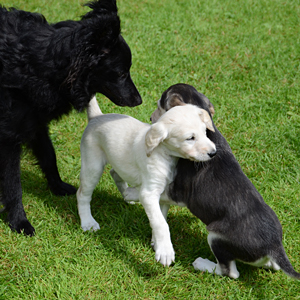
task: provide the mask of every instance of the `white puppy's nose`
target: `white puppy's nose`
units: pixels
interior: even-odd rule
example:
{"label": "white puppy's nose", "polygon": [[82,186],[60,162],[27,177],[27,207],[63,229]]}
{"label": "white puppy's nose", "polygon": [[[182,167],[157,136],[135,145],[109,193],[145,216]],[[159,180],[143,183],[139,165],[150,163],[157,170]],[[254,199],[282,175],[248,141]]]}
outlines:
{"label": "white puppy's nose", "polygon": [[212,158],[213,157],[216,155],[217,151],[215,150],[211,151],[213,152],[208,153],[208,156]]}

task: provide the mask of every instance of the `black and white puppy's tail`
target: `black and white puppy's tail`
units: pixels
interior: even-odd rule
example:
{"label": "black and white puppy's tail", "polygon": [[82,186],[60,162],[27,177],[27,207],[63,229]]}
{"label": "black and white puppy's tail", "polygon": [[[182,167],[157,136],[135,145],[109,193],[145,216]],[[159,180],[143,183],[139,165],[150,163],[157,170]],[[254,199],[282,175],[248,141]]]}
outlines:
{"label": "black and white puppy's tail", "polygon": [[270,259],[275,262],[281,269],[281,270],[289,276],[294,278],[300,280],[300,273],[296,272],[290,262],[288,258],[282,245],[280,245],[277,249],[277,250],[272,253],[273,254],[269,256],[273,257]]}
{"label": "black and white puppy's tail", "polygon": [[94,118],[103,114],[98,104],[97,100],[95,96],[93,96],[89,103],[87,110],[88,120],[89,121]]}

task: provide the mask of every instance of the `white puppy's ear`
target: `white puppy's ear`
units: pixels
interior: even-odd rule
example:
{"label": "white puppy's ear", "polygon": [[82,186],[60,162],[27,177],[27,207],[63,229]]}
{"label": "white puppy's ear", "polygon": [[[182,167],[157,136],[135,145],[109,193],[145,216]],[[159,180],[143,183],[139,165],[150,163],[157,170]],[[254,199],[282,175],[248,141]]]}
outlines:
{"label": "white puppy's ear", "polygon": [[205,124],[207,128],[208,129],[214,132],[215,132],[212,122],[211,118],[207,111],[203,109],[200,109],[201,113],[200,111],[200,117],[201,119]]}
{"label": "white puppy's ear", "polygon": [[146,153],[147,157],[149,157],[155,148],[167,137],[168,133],[166,129],[162,123],[160,122],[159,122],[152,125],[146,134],[145,141],[146,149]]}

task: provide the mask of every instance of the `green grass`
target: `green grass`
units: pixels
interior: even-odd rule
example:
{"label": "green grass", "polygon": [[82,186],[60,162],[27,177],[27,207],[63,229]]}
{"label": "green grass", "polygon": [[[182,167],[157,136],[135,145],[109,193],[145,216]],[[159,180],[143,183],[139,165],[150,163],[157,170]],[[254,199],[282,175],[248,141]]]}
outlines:
{"label": "green grass", "polygon": [[[102,96],[97,97],[104,113],[116,112],[128,114],[147,122],[162,92],[171,85],[180,82],[189,83],[210,98],[216,109],[215,122],[230,144],[244,171],[279,217],[283,227],[283,242],[287,253],[295,269],[300,271],[300,208],[299,204],[300,188],[300,124],[299,94],[300,44],[299,25],[300,1],[264,0],[259,1],[173,0],[158,1],[152,0],[118,0],[123,35],[132,49],[133,59],[132,76],[143,98],[143,104],[135,108],[120,108]],[[176,262],[170,268],[164,268],[154,260],[154,253],[150,246],[151,232],[148,220],[141,205],[130,206],[124,202],[106,171],[94,193],[92,205],[93,215],[102,228],[96,233],[82,233],[76,206],[76,196],[56,197],[48,190],[46,182],[30,152],[25,152],[22,161],[23,202],[29,219],[36,229],[36,237],[30,238],[10,232],[2,214],[0,221],[0,299],[299,299],[300,283],[287,277],[283,272],[273,272],[237,263],[241,276],[236,280],[194,271],[191,263],[199,256],[214,259],[206,240],[207,234],[205,226],[186,209],[174,207],[169,212],[169,224],[176,255]],[[60,172],[64,180],[78,187],[80,167],[80,139],[86,125],[86,113],[73,113],[59,121],[51,123],[51,135],[56,150]],[[70,18],[78,19],[87,9],[80,6],[84,1],[72,0],[61,1],[55,0],[4,0],[1,4],[43,13],[52,22]]]}

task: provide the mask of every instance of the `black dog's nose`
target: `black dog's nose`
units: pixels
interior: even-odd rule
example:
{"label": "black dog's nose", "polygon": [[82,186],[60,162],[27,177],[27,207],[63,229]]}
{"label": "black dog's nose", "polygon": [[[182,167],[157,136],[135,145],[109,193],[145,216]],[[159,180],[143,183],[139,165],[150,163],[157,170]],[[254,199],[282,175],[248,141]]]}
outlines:
{"label": "black dog's nose", "polygon": [[215,156],[217,152],[215,149],[214,151],[213,151],[209,153],[208,154],[210,158],[211,156],[211,158]]}

